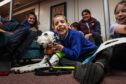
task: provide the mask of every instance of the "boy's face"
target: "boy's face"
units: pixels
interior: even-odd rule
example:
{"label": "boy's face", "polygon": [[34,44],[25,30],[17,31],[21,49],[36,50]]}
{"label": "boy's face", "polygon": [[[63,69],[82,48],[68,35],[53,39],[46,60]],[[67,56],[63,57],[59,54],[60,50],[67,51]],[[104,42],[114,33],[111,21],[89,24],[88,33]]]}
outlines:
{"label": "boy's face", "polygon": [[71,26],[70,25],[71,29],[77,30],[77,28],[72,25]]}
{"label": "boy's face", "polygon": [[60,34],[61,36],[65,36],[69,27],[67,22],[65,18],[66,17],[60,16],[56,16],[58,17],[55,17],[53,21],[55,22],[53,22],[54,26],[54,30]]}
{"label": "boy's face", "polygon": [[115,16],[117,23],[122,24],[126,24],[126,5],[121,4],[119,5],[118,6],[116,10],[115,15]]}
{"label": "boy's face", "polygon": [[83,12],[82,17],[84,21],[88,21],[91,17],[91,14],[87,12]]}

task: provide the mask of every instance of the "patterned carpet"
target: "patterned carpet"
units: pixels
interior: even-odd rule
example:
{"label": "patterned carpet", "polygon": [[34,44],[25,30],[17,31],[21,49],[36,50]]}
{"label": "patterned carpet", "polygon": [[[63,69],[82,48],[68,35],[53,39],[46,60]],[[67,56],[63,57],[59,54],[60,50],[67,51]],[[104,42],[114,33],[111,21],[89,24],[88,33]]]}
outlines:
{"label": "patterned carpet", "polygon": [[[35,73],[31,72],[30,73],[16,74],[12,73],[8,75],[10,76],[1,76],[0,78],[0,82],[1,80],[0,84],[80,84],[74,79],[72,74],[61,75],[55,76],[37,76],[33,74]],[[105,78],[104,79],[101,84],[126,84],[126,72],[114,71],[112,72],[107,74]]]}
{"label": "patterned carpet", "polygon": [[74,79],[72,74],[63,75],[57,76],[39,76],[33,75],[35,74],[31,72],[31,73],[17,74],[13,74],[13,73],[8,76],[1,76],[0,78],[0,82],[1,80],[0,84],[80,84]]}

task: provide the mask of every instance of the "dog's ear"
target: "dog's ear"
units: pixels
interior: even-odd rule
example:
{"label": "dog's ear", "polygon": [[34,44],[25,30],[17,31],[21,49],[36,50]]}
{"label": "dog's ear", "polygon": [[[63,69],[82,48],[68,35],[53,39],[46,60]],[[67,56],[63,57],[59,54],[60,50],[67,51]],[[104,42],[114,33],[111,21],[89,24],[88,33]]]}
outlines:
{"label": "dog's ear", "polygon": [[44,36],[48,36],[48,34],[46,33],[44,33]]}

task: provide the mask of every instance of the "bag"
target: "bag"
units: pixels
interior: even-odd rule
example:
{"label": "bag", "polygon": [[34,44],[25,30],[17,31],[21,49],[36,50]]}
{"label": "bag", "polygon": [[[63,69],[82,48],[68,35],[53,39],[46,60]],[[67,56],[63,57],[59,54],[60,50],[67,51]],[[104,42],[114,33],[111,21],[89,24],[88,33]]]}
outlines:
{"label": "bag", "polygon": [[11,66],[11,62],[7,61],[0,61],[0,76],[5,76],[9,75]]}

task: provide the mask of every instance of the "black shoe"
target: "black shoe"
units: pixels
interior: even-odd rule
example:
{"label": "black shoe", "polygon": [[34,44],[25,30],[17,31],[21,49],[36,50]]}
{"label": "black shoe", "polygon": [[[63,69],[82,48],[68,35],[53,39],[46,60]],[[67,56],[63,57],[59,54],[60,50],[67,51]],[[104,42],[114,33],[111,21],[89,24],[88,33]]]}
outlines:
{"label": "black shoe", "polygon": [[77,63],[76,68],[74,73],[74,77],[81,83],[79,84],[100,84],[100,83],[104,77],[104,72],[103,68],[99,65],[95,63],[91,63],[85,64]]}

